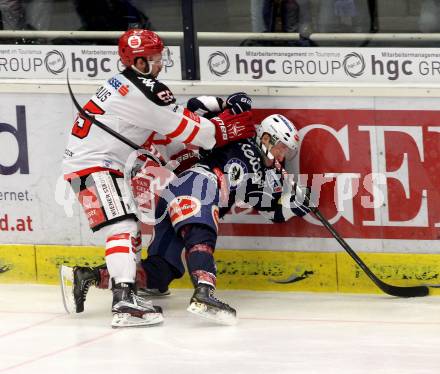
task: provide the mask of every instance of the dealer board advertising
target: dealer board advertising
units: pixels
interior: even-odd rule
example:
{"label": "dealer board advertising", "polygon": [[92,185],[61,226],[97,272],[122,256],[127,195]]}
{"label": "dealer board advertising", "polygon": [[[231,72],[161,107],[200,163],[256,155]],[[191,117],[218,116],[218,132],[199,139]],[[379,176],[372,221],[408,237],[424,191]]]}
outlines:
{"label": "dealer board advertising", "polygon": [[[51,79],[65,79],[66,73],[69,72],[69,76],[74,79],[99,80],[107,78],[116,72],[124,69],[118,55],[117,46],[97,46],[43,45],[0,45],[0,78],[34,79],[38,78]],[[168,80],[181,80],[180,47],[176,46],[165,47],[163,54],[163,69],[161,73],[161,79]]]}
{"label": "dealer board advertising", "polygon": [[366,48],[294,47],[290,48],[269,47],[200,47],[201,80],[265,81],[274,82],[380,82],[389,84],[414,82],[429,83],[440,82],[440,53],[438,49],[430,48]]}

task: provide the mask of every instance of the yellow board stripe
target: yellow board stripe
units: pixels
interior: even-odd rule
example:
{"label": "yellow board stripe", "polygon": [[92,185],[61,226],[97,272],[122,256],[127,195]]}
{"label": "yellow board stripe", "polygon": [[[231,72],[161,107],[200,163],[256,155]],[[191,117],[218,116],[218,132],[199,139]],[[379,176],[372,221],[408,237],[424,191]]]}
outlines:
{"label": "yellow board stripe", "polygon": [[[345,252],[283,252],[277,251],[215,250],[218,272],[218,287],[222,289],[240,289],[274,291],[348,292],[349,293],[377,293],[381,292]],[[97,247],[33,245],[0,245],[0,283],[22,282],[33,283],[58,284],[58,269],[60,265],[96,266],[104,263],[104,249]],[[433,254],[364,253],[360,253],[361,258],[378,277],[388,283],[395,285],[417,285],[426,283],[433,284],[440,283],[440,256]],[[192,288],[189,277],[185,274],[184,277],[173,282],[172,287],[179,288]],[[431,294],[440,294],[440,289],[432,290]]]}
{"label": "yellow board stripe", "polygon": [[35,283],[37,279],[35,259],[35,246],[31,245],[0,245],[0,283],[14,283],[18,282],[23,283]]}
{"label": "yellow board stripe", "polygon": [[[360,253],[360,256],[374,274],[387,283],[403,286],[427,284],[440,284],[440,256],[437,254],[411,254],[389,253]],[[382,293],[345,252],[343,253],[337,253],[337,263],[339,286],[338,288],[340,292],[360,293]],[[430,288],[430,294],[440,294],[440,289],[436,289]]]}

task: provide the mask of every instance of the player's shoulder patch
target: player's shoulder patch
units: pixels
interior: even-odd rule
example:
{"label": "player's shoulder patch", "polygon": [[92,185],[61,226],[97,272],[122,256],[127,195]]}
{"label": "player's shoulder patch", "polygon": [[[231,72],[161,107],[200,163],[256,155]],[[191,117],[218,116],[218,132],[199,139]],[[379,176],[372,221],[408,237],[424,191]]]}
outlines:
{"label": "player's shoulder patch", "polygon": [[121,96],[125,96],[128,94],[129,90],[129,86],[128,84],[124,84],[121,79],[117,79],[120,78],[117,76],[113,76],[115,77],[110,78],[107,82],[110,86],[114,88]]}
{"label": "player's shoulder patch", "polygon": [[226,164],[224,168],[225,173],[228,177],[229,187],[233,189],[237,188],[243,181],[248,173],[248,169],[246,163],[238,158],[231,158]]}

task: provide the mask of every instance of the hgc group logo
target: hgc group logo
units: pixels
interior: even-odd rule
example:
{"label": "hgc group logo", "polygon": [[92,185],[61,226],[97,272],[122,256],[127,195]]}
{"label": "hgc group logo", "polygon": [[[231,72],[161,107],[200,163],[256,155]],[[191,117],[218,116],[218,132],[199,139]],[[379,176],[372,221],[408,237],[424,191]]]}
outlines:
{"label": "hgc group logo", "polygon": [[208,61],[208,66],[210,70],[211,73],[217,76],[222,76],[228,73],[230,68],[230,62],[228,56],[224,53],[220,51],[216,51],[209,56]]}
{"label": "hgc group logo", "polygon": [[364,74],[366,65],[365,62],[364,58],[361,54],[354,52],[350,52],[352,53],[347,54],[344,59],[343,62],[343,66],[345,73],[349,76],[353,78],[357,78]]}
{"label": "hgc group logo", "polygon": [[171,52],[169,47],[165,47],[162,53],[162,58],[163,66],[166,73],[166,71],[174,66],[174,61],[172,57],[172,52]]}
{"label": "hgc group logo", "polygon": [[66,66],[66,61],[65,57],[63,53],[57,50],[52,50],[47,53],[45,58],[44,60],[45,66],[48,71],[49,72],[55,75],[59,74],[63,72]]}
{"label": "hgc group logo", "polygon": [[339,79],[356,79],[368,73],[366,59],[363,54],[355,51],[341,53],[340,51],[324,51],[303,49],[292,52],[271,49],[251,50],[235,48],[235,50],[227,51],[217,50],[210,53],[205,60],[211,76],[223,77],[227,75],[239,79],[246,79],[249,75],[252,80],[276,80],[283,81],[289,77],[294,77],[294,80],[304,81],[320,79],[324,80]]}

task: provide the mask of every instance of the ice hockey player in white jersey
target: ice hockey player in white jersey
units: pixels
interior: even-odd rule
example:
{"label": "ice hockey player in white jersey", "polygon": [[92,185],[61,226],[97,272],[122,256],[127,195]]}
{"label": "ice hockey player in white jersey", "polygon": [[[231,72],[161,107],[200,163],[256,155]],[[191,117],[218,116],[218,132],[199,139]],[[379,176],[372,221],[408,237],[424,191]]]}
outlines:
{"label": "ice hockey player in white jersey", "polygon": [[[251,112],[236,114],[227,109],[213,119],[203,118],[176,104],[174,96],[168,87],[156,79],[162,68],[162,56],[163,44],[158,35],[151,31],[134,28],[124,33],[119,40],[119,56],[126,69],[105,82],[84,107],[85,112],[138,145],[156,145],[162,147],[161,153],[166,159],[190,143],[205,149],[222,146],[230,142],[255,135],[255,130]],[[133,150],[84,116],[79,114],[73,125],[64,156],[63,171],[65,178],[71,185],[88,218],[92,231],[103,230],[106,238],[106,263],[112,281],[113,301],[112,306],[113,318],[112,327],[137,326],[161,323],[163,319],[161,309],[134,294],[136,262],[140,260],[141,240],[140,226],[136,216],[135,203],[124,195],[124,165]]]}

